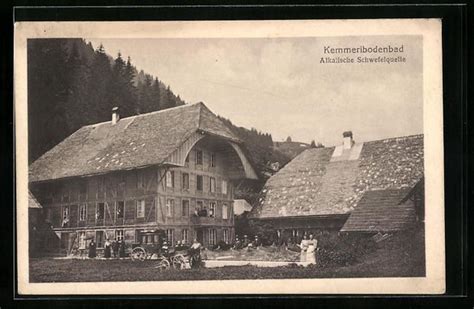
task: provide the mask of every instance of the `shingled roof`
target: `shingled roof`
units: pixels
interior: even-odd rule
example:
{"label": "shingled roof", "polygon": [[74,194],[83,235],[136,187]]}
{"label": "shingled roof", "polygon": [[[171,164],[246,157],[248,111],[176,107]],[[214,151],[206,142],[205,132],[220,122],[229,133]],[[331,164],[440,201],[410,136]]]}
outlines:
{"label": "shingled roof", "polygon": [[110,121],[82,127],[30,165],[29,177],[30,182],[42,181],[77,176],[99,174],[117,170],[122,170],[153,165],[161,164],[194,133],[199,132],[220,137],[237,143],[241,142],[223,122],[202,103],[196,103],[145,114],[124,118],[114,124]]}
{"label": "shingled roof", "polygon": [[268,180],[262,191],[260,199],[251,212],[251,217],[258,218],[268,218],[297,216],[343,214],[351,212],[358,204],[364,194],[369,191],[378,190],[412,188],[423,176],[423,135],[415,135],[367,142],[356,144],[349,150],[344,150],[342,146],[334,147],[309,149],[304,151]]}
{"label": "shingled roof", "polygon": [[411,190],[410,188],[404,188],[402,189],[392,189],[368,191],[363,195],[358,204],[345,223],[341,230],[345,232],[391,232],[401,230],[415,222],[415,209],[410,205],[405,203],[401,203]]}

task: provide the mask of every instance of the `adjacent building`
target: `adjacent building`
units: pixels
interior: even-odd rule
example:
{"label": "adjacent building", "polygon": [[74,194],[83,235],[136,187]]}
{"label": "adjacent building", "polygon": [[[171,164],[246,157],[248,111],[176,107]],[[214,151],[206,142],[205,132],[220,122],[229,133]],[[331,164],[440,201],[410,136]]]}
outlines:
{"label": "adjacent building", "polygon": [[75,246],[86,248],[88,239],[95,239],[98,249],[102,248],[106,239],[123,240],[126,244],[139,243],[153,243],[159,241],[148,231],[163,230],[171,243],[180,240],[190,243],[194,237],[205,245],[213,245],[220,241],[230,242],[234,236],[233,183],[242,179],[256,179],[257,175],[245,154],[242,143],[227,126],[202,103],[198,103],[120,119],[118,111],[114,109],[111,121],[84,126],[30,165],[29,187],[42,206],[45,219],[55,232],[62,249],[69,251]]}
{"label": "adjacent building", "polygon": [[234,202],[234,213],[236,216],[241,215],[246,212],[250,212],[252,208],[251,204],[249,203],[244,199],[235,199]]}
{"label": "adjacent building", "polygon": [[300,236],[307,231],[315,232],[319,230],[333,231],[373,233],[380,232],[392,232],[408,228],[417,222],[424,222],[424,198],[423,177],[424,173],[423,146],[423,135],[406,136],[359,143],[354,142],[352,131],[343,132],[343,139],[340,145],[334,147],[312,148],[304,151],[268,180],[262,191],[259,201],[253,208],[249,217],[254,226],[259,226],[280,236]]}

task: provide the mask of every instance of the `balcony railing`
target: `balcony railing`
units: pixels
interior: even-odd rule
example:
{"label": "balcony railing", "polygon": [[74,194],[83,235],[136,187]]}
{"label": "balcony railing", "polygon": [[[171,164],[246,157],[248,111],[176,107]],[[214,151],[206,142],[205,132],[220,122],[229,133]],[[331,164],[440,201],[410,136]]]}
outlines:
{"label": "balcony railing", "polygon": [[221,224],[225,222],[230,222],[229,220],[225,220],[221,218],[212,217],[206,216],[200,216],[192,215],[190,218],[191,224],[198,225],[210,225]]}

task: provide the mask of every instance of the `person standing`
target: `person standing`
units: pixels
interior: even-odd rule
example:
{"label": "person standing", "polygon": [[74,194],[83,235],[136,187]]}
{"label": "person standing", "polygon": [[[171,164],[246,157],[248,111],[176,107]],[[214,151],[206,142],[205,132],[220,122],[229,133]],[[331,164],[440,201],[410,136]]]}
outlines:
{"label": "person standing", "polygon": [[196,239],[195,240],[194,238],[193,243],[188,251],[188,253],[190,257],[190,264],[191,268],[198,268],[201,263],[201,248],[202,246],[200,242]]}
{"label": "person standing", "polygon": [[89,248],[88,257],[91,258],[95,258],[96,256],[96,242],[95,244],[94,240],[93,238],[89,244]]}
{"label": "person standing", "polygon": [[118,257],[118,249],[119,249],[118,247],[119,245],[116,239],[114,239],[112,243],[112,247],[113,257],[116,258]]}
{"label": "person standing", "polygon": [[118,250],[119,248],[119,256],[120,258],[124,258],[125,256],[125,245],[121,239],[119,242]]}
{"label": "person standing", "polygon": [[308,240],[306,234],[304,234],[300,244],[299,246],[301,250],[300,255],[300,262],[306,262],[307,256],[308,244]]}
{"label": "person standing", "polygon": [[104,257],[107,259],[111,257],[111,244],[107,238],[106,241],[104,245]]}
{"label": "person standing", "polygon": [[316,264],[316,258],[317,240],[313,237],[315,236],[311,233],[309,236],[309,240],[307,242],[308,247],[307,250],[306,262],[310,263],[311,264]]}

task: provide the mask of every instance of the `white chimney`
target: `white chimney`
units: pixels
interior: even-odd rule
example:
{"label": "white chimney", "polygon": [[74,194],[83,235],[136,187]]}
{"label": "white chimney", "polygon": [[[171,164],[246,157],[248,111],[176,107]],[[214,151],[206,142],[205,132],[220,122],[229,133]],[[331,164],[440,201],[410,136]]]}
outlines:
{"label": "white chimney", "polygon": [[354,144],[352,131],[346,131],[344,132],[343,133],[343,149],[351,149],[353,145]]}
{"label": "white chimney", "polygon": [[119,121],[120,117],[118,111],[119,108],[118,107],[114,107],[112,110],[112,125],[114,125]]}

